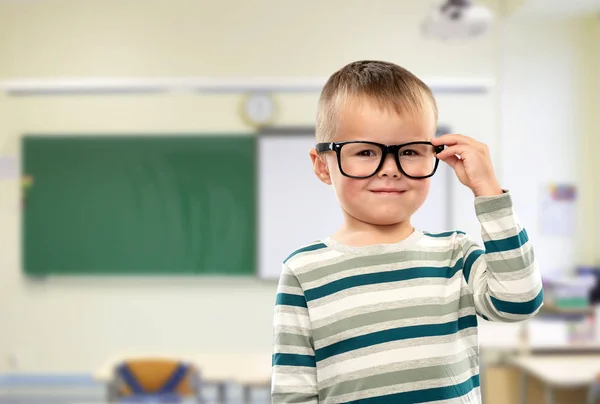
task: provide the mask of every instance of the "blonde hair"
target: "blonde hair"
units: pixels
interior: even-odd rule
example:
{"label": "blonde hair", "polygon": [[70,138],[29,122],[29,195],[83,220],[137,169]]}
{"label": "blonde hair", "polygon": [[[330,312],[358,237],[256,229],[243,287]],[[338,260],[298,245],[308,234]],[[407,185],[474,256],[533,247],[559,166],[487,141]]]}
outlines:
{"label": "blonde hair", "polygon": [[363,97],[378,104],[381,108],[391,108],[399,114],[409,114],[414,117],[422,116],[427,108],[432,108],[436,124],[438,117],[437,104],[429,87],[411,72],[395,64],[389,62],[364,60],[351,63],[341,68],[330,77],[322,90],[318,104],[316,120],[316,142],[325,142],[334,140],[337,131],[338,115],[342,105],[351,97]]}

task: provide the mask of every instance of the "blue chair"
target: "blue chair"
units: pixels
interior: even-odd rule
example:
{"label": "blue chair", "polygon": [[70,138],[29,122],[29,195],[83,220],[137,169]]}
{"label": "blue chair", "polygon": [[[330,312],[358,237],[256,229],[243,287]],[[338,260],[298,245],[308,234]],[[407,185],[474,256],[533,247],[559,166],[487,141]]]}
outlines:
{"label": "blue chair", "polygon": [[197,402],[202,403],[199,371],[190,364],[175,360],[165,359],[137,359],[125,361],[115,367],[113,378],[109,385],[109,402],[125,404],[168,403],[179,403],[186,399],[192,399]]}

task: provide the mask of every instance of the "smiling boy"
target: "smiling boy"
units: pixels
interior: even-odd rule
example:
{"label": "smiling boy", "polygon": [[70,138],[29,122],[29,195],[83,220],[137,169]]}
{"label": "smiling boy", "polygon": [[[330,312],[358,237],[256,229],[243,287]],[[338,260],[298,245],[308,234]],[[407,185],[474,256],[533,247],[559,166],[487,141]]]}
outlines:
{"label": "smiling boy", "polygon": [[[272,403],[420,403],[442,401],[446,403],[481,403],[477,330],[477,316],[490,321],[517,322],[533,317],[544,301],[541,278],[527,234],[516,219],[510,193],[498,184],[487,146],[467,136],[451,134],[436,138],[437,106],[430,89],[412,73],[394,64],[378,61],[360,61],[349,64],[332,75],[323,89],[318,106],[316,131],[317,145],[310,153],[316,177],[334,189],[343,213],[343,224],[336,233],[297,249],[284,260],[275,306]],[[459,230],[435,235],[412,227],[411,217],[425,201],[439,160],[451,165],[461,183],[471,189],[474,196],[474,209],[481,226],[484,249]]]}

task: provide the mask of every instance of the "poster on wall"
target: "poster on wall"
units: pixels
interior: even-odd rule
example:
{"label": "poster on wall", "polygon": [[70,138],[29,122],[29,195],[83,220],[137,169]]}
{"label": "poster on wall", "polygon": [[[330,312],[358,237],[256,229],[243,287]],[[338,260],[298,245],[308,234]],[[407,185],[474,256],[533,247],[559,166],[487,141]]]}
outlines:
{"label": "poster on wall", "polygon": [[551,183],[543,187],[542,192],[540,211],[540,225],[542,234],[548,236],[571,236],[575,235],[577,222],[576,205],[576,185],[568,184]]}
{"label": "poster on wall", "polygon": [[9,155],[0,155],[0,180],[13,180],[18,178],[19,174],[19,163],[16,157]]}

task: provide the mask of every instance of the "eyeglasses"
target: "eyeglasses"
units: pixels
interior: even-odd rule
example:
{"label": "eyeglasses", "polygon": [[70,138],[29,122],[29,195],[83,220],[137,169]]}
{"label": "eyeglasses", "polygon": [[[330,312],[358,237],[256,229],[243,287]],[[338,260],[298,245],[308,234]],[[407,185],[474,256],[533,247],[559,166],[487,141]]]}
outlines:
{"label": "eyeglasses", "polygon": [[381,168],[388,154],[393,155],[399,171],[404,175],[413,179],[423,179],[433,176],[438,168],[439,160],[436,155],[445,149],[443,145],[435,146],[425,140],[397,145],[386,145],[374,142],[362,141],[341,142],[317,143],[316,150],[320,152],[336,151],[339,169],[343,175],[352,178],[367,178],[376,174]]}

